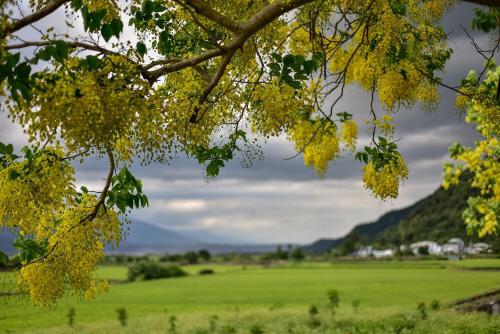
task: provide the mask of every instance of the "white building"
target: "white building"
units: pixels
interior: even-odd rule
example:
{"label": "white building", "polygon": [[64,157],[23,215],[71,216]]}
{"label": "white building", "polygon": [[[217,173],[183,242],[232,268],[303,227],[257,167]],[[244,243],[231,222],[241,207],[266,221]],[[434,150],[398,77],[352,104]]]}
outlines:
{"label": "white building", "polygon": [[371,256],[373,251],[373,247],[371,246],[363,246],[356,252],[356,256],[361,258],[365,258]]}
{"label": "white building", "polygon": [[462,239],[458,238],[452,238],[446,243],[442,246],[442,252],[445,254],[463,254],[464,252],[464,242]]}
{"label": "white building", "polygon": [[434,255],[438,255],[442,254],[442,245],[441,247],[438,243],[431,241],[420,241],[410,245],[410,248],[415,255],[419,255],[419,249],[423,247],[427,248],[429,254]]}
{"label": "white building", "polygon": [[490,245],[485,243],[479,242],[478,243],[470,244],[468,248],[467,246],[464,251],[465,251],[465,253],[473,255],[483,253],[488,253],[492,252],[492,249]]}
{"label": "white building", "polygon": [[374,249],[372,252],[372,255],[376,258],[380,258],[393,257],[395,254],[394,250],[390,249],[378,250]]}

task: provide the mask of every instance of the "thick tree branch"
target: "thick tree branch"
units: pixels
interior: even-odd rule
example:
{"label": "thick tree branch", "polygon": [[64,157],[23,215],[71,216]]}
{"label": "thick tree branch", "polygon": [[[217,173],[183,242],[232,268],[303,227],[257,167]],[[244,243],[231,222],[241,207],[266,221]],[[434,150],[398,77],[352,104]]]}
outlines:
{"label": "thick tree branch", "polygon": [[[120,53],[110,50],[104,48],[98,45],[90,44],[82,42],[78,42],[64,41],[68,46],[72,48],[78,48],[110,55],[111,54],[120,55]],[[7,50],[20,49],[30,47],[41,47],[55,44],[54,41],[29,41],[21,43],[18,44],[8,45],[4,48]]]}
{"label": "thick tree branch", "polygon": [[[232,58],[236,51],[233,49],[226,54],[223,59],[221,64],[216,73],[207,86],[204,90],[202,95],[200,98],[200,105],[204,103],[213,89],[217,86]],[[199,107],[196,107],[190,119],[190,123],[195,123],[199,120],[197,119],[199,112]]]}
{"label": "thick tree branch", "polygon": [[2,38],[4,38],[8,35],[25,27],[49,15],[70,0],[53,0],[48,2],[46,5],[36,12],[35,12],[8,25],[5,29],[1,34]]}
{"label": "thick tree branch", "polygon": [[147,76],[149,80],[156,80],[163,75],[196,65],[213,58],[221,56],[232,50],[236,50],[242,47],[247,40],[253,35],[278,18],[282,15],[303,5],[309,3],[314,2],[314,0],[279,0],[265,7],[257,13],[245,23],[241,25],[241,32],[232,39],[221,49],[214,49],[208,50],[194,57],[169,64],[154,71],[149,72]]}
{"label": "thick tree branch", "polygon": [[188,6],[194,9],[196,13],[221,26],[233,32],[239,32],[242,26],[230,18],[222,14],[215,10],[211,7],[203,0],[173,0],[177,3],[182,6]]}

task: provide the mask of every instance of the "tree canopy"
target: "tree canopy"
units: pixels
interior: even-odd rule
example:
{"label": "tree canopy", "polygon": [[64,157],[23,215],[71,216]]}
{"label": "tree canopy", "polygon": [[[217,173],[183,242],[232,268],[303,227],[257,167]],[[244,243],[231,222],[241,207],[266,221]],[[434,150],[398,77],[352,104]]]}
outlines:
{"label": "tree canopy", "polygon": [[[197,159],[209,177],[216,177],[222,167],[238,153],[250,162],[257,152],[253,138],[287,136],[305,163],[323,176],[330,162],[350,151],[363,163],[362,178],[365,186],[377,199],[397,198],[400,181],[408,177],[408,169],[395,141],[393,120],[398,111],[418,105],[425,110],[439,108],[439,85],[456,91],[458,107],[466,113],[466,121],[475,123],[483,139],[471,148],[453,145],[450,155],[460,163],[445,166],[445,188],[455,183],[466,169],[472,173],[472,185],[480,190],[481,196],[470,198],[464,218],[472,232],[482,235],[497,233],[500,210],[500,174],[498,133],[500,125],[500,69],[494,62],[499,49],[500,13],[496,0],[471,1],[492,7],[477,8],[472,27],[493,37],[491,49],[476,48],[486,65],[480,73],[471,72],[457,88],[444,83],[439,76],[452,53],[439,18],[458,1],[448,0],[79,0],[26,1],[31,13],[25,14],[13,0],[0,0],[0,78],[3,109],[14,122],[24,127],[31,144],[20,151],[6,143],[0,144],[0,226],[20,233],[16,241],[21,263],[17,279],[19,290],[27,292],[36,305],[50,306],[68,290],[90,299],[107,286],[93,274],[106,244],[118,245],[123,237],[120,216],[149,203],[141,184],[126,168],[135,162],[169,161],[182,152]],[[346,88],[356,85],[370,93],[371,103],[356,113],[365,113],[372,142],[363,148],[357,148],[358,127],[351,111],[338,110]],[[109,160],[109,170],[100,193],[76,188],[74,164],[96,156]],[[37,21],[63,14],[66,32],[51,28],[40,30]],[[27,40],[19,34],[31,28],[33,39]]]}

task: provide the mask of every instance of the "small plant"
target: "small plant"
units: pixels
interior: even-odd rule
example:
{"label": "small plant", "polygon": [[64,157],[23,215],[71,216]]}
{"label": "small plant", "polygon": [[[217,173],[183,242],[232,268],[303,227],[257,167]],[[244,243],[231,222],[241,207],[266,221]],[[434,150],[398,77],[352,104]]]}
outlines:
{"label": "small plant", "polygon": [[336,311],[339,307],[340,299],[338,290],[332,289],[327,291],[328,303],[328,305],[331,311],[332,315],[335,315]]}
{"label": "small plant", "polygon": [[395,334],[398,334],[407,333],[415,328],[415,320],[411,319],[411,318],[404,315],[396,315],[395,317],[389,320],[389,322],[391,325]]}
{"label": "small plant", "polygon": [[169,329],[168,333],[171,334],[176,334],[177,332],[177,320],[176,316],[170,316],[169,319]]}
{"label": "small plant", "polygon": [[309,327],[314,328],[316,328],[320,326],[321,325],[321,321],[317,318],[317,315],[320,313],[315,305],[311,305],[311,306],[309,309],[309,319],[307,323]]}
{"label": "small plant", "polygon": [[217,315],[213,315],[215,316],[211,316],[209,320],[209,328],[211,333],[215,332],[217,327],[217,323],[219,319]]}
{"label": "small plant", "polygon": [[311,305],[309,309],[309,315],[310,317],[314,317],[318,315],[319,312],[316,306],[315,305]]}
{"label": "small plant", "polygon": [[360,301],[358,300],[353,300],[352,303],[352,305],[354,312],[358,312],[360,305]]}
{"label": "small plant", "polygon": [[127,326],[128,315],[126,309],[123,307],[120,308],[116,310],[118,315],[118,320],[122,326]]}
{"label": "small plant", "polygon": [[76,313],[75,309],[72,306],[68,311],[67,318],[68,316],[68,325],[71,327],[75,326],[74,325]]}
{"label": "small plant", "polygon": [[236,328],[233,326],[229,324],[226,324],[222,326],[220,332],[222,334],[232,334],[236,333]]}
{"label": "small plant", "polygon": [[430,304],[430,308],[435,311],[439,310],[440,308],[440,302],[436,300],[433,300]]}
{"label": "small plant", "polygon": [[264,330],[262,326],[259,324],[255,324],[251,326],[250,330],[250,334],[264,334]]}
{"label": "small plant", "polygon": [[422,302],[417,305],[417,309],[419,313],[422,320],[423,320],[427,319],[428,315],[427,312],[427,308],[425,302]]}

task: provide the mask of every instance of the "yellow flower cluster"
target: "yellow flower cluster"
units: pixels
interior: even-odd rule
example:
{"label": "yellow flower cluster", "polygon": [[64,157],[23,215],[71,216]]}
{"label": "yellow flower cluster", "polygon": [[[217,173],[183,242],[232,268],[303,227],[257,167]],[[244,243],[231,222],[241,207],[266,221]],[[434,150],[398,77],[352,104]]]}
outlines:
{"label": "yellow flower cluster", "polygon": [[314,168],[319,175],[323,176],[327,171],[329,162],[337,157],[340,152],[339,143],[340,141],[337,133],[337,129],[335,125],[329,122],[325,123],[318,121],[313,122],[305,120],[296,124],[291,130],[289,134],[290,138],[295,144],[295,150],[302,151],[305,165]]}
{"label": "yellow flower cluster", "polygon": [[358,134],[358,129],[357,124],[355,121],[351,120],[346,120],[348,121],[343,122],[342,135],[342,140],[345,144],[348,149],[352,151],[354,151],[356,147],[356,143]]}
{"label": "yellow flower cluster", "polygon": [[312,110],[311,101],[309,101],[309,90],[303,89],[297,94],[293,88],[287,85],[280,84],[276,79],[272,84],[257,86],[252,97],[253,102],[249,117],[253,131],[268,136],[277,136],[286,131],[296,123],[300,117],[301,112]]}
{"label": "yellow flower cluster", "polygon": [[393,136],[395,131],[395,128],[393,124],[393,118],[392,116],[388,114],[384,114],[381,119],[377,119],[374,121],[374,125],[379,129],[382,134],[389,136]]}
{"label": "yellow flower cluster", "polygon": [[113,210],[107,210],[91,221],[82,221],[90,212],[97,202],[96,196],[84,195],[81,202],[78,206],[62,209],[52,235],[48,239],[48,256],[39,261],[23,266],[18,273],[17,285],[20,291],[27,292],[34,303],[42,307],[51,306],[57,299],[62,297],[65,291],[70,291],[79,297],[90,299],[94,298],[95,294],[107,290],[107,282],[98,279],[95,275],[95,270],[99,261],[104,255],[104,244],[118,245],[121,237],[121,224]]}
{"label": "yellow flower cluster", "polygon": [[109,147],[118,146],[122,155],[129,157],[135,154],[134,144],[139,144],[142,151],[158,149],[165,142],[161,124],[165,118],[158,110],[162,103],[160,96],[151,93],[149,83],[139,76],[136,68],[123,57],[111,56],[103,60],[104,66],[100,69],[92,71],[79,70],[80,65],[76,59],[70,59],[65,66],[58,66],[54,71],[41,73],[30,103],[26,102],[11,108],[10,112],[14,119],[27,127],[31,141],[56,141],[55,131],[59,130],[60,137],[68,151],[76,151],[82,149],[92,149],[102,153]]}
{"label": "yellow flower cluster", "polygon": [[458,184],[461,175],[465,169],[472,174],[472,179],[471,186],[480,190],[481,197],[476,200],[469,200],[469,207],[464,213],[464,218],[470,229],[478,231],[479,235],[483,236],[496,233],[498,229],[498,220],[500,220],[500,143],[497,138],[491,138],[476,143],[476,148],[465,149],[454,158],[462,164],[455,167],[449,164],[445,166],[443,186],[446,189],[454,184]]}
{"label": "yellow flower cluster", "polygon": [[55,220],[55,213],[66,205],[72,205],[75,194],[73,187],[74,177],[74,169],[69,163],[59,160],[63,153],[60,149],[46,149],[46,153],[35,156],[32,161],[14,162],[4,169],[0,169],[0,216],[0,227],[18,228],[24,233],[37,236],[39,241],[44,239],[51,235]]}
{"label": "yellow flower cluster", "polygon": [[28,236],[38,244],[46,244],[46,254],[38,254],[42,258],[29,259],[19,271],[17,281],[19,290],[28,293],[34,303],[41,306],[50,306],[68,290],[72,291],[79,295],[90,297],[104,285],[92,276],[97,264],[104,254],[104,244],[119,244],[121,236],[121,224],[113,210],[100,210],[97,218],[91,221],[84,221],[98,201],[94,195],[83,195],[79,203],[75,200],[76,194],[74,187],[74,170],[70,163],[61,159],[63,152],[58,148],[47,148],[42,151],[34,153],[31,159],[11,163],[7,168],[0,170],[0,226],[18,231],[21,235]]}
{"label": "yellow flower cluster", "polygon": [[[500,67],[491,63],[484,79],[480,85],[466,85],[461,92],[474,97],[470,98],[464,95],[458,95],[456,102],[457,107],[465,111],[466,115],[466,121],[476,123],[477,129],[484,139],[477,142],[474,148],[463,148],[452,157],[460,163],[455,166],[449,164],[445,165],[443,186],[447,188],[458,183],[461,175],[464,171],[468,171],[472,176],[471,186],[480,190],[480,196],[468,199],[468,207],[463,214],[464,219],[470,230],[478,233],[480,237],[498,233],[500,217],[500,144],[498,137],[500,130],[500,107],[496,98],[498,81],[500,76]],[[472,70],[466,78],[466,82],[477,82],[477,76]]]}
{"label": "yellow flower cluster", "polygon": [[397,159],[393,160],[378,168],[371,160],[363,169],[363,181],[366,188],[370,190],[374,196],[384,200],[388,198],[397,198],[399,190],[399,182],[408,178],[408,169],[404,160],[399,153]]}

